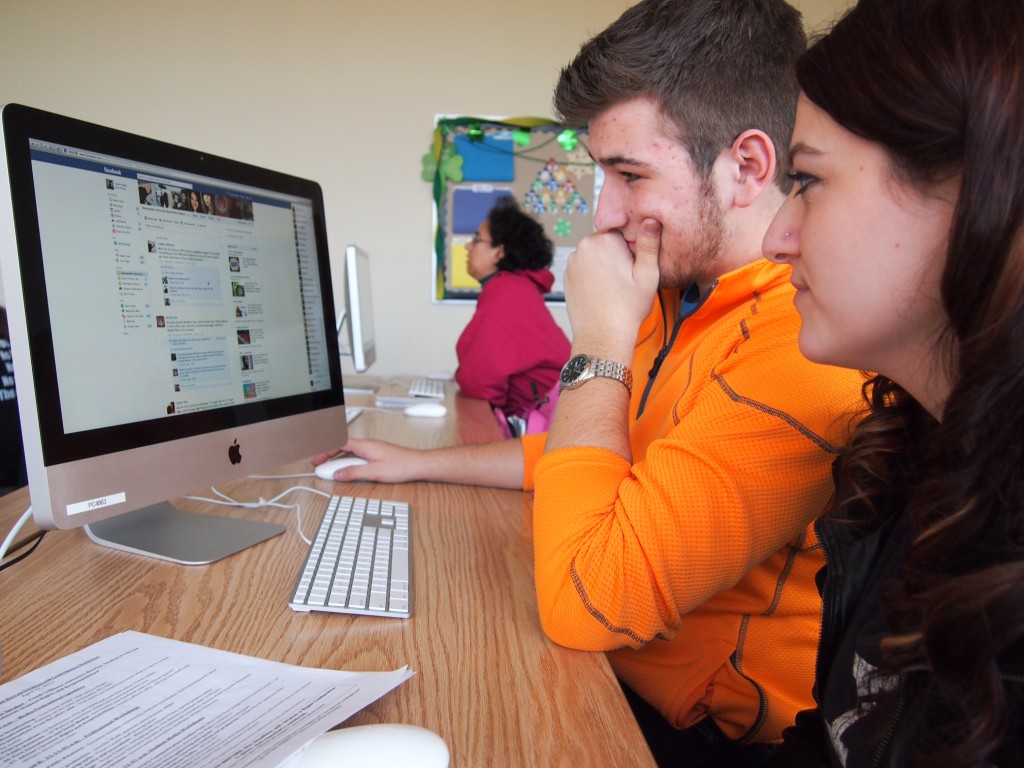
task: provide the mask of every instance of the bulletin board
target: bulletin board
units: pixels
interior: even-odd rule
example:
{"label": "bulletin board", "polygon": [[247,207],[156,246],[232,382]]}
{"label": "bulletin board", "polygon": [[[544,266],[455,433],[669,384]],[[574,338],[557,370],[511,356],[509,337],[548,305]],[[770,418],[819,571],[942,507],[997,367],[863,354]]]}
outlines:
{"label": "bulletin board", "polygon": [[466,270],[468,243],[499,197],[512,194],[521,208],[539,221],[556,248],[552,268],[556,280],[546,300],[556,303],[565,301],[562,280],[568,256],[581,238],[593,232],[593,217],[600,181],[586,144],[586,130],[573,130],[545,118],[489,118],[465,116],[438,116],[435,120],[432,148],[423,158],[423,179],[433,183],[434,211],[434,300],[441,302],[472,302],[479,295],[480,285]]}

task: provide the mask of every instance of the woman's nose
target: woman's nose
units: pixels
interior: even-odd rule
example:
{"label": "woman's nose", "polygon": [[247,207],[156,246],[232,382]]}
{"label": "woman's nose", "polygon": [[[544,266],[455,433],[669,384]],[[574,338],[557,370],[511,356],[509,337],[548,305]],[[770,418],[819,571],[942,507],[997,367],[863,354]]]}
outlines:
{"label": "woman's nose", "polygon": [[778,263],[788,263],[799,254],[799,232],[795,218],[789,212],[788,200],[778,212],[766,231],[762,244],[762,252],[765,257]]}

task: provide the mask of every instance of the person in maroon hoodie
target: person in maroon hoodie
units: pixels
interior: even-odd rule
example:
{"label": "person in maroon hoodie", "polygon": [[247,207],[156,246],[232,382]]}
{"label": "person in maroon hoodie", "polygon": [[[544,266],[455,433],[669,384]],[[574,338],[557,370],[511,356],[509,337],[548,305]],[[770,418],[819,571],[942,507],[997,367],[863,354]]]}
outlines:
{"label": "person in maroon hoodie", "polygon": [[494,206],[469,243],[467,271],[483,285],[474,315],[457,342],[456,351],[459,363],[455,378],[465,396],[485,399],[508,416],[522,416],[541,401],[557,383],[560,371],[569,356],[571,346],[565,332],[555,323],[543,296],[551,290],[554,278],[549,269],[553,258],[553,245],[538,222],[521,210],[511,196],[505,196]]}

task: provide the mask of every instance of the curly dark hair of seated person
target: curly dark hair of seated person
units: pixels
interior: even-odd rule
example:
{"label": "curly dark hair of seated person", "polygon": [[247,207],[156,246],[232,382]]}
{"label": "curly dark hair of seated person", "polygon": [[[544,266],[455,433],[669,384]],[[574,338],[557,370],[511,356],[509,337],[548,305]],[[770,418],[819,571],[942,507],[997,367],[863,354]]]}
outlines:
{"label": "curly dark hair of seated person", "polygon": [[538,221],[522,211],[511,196],[502,196],[491,210],[487,218],[493,247],[503,246],[503,255],[497,264],[497,269],[510,271],[547,269],[551,266],[554,254],[553,244]]}
{"label": "curly dark hair of seated person", "polygon": [[1019,0],[987,0],[982,10],[975,0],[862,0],[797,62],[797,78],[806,96],[841,126],[887,151],[894,179],[926,192],[941,181],[958,180],[959,188],[942,275],[941,296],[949,328],[935,343],[935,358],[943,362],[952,386],[939,421],[930,418],[899,385],[879,377],[865,389],[871,414],[861,422],[844,459],[843,475],[853,487],[853,497],[869,502],[887,495],[892,477],[907,472],[910,500],[905,511],[915,534],[905,567],[886,591],[882,602],[891,634],[883,640],[882,675],[923,667],[929,669],[928,705],[942,717],[927,718],[913,764],[933,766],[986,766],[1019,711],[1011,708],[1004,682],[1010,662],[1019,664],[1024,647],[1024,317],[1024,61],[1024,4]]}

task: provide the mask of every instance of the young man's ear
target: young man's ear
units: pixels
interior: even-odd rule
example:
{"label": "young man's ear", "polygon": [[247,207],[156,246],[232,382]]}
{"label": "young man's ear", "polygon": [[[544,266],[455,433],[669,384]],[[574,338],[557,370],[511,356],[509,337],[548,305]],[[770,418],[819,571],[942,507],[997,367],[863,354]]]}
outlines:
{"label": "young man's ear", "polygon": [[766,188],[770,187],[774,184],[777,167],[777,157],[774,145],[769,136],[762,131],[755,129],[748,129],[738,136],[728,151],[729,158],[734,165],[734,204],[738,207],[747,207],[754,203]]}

